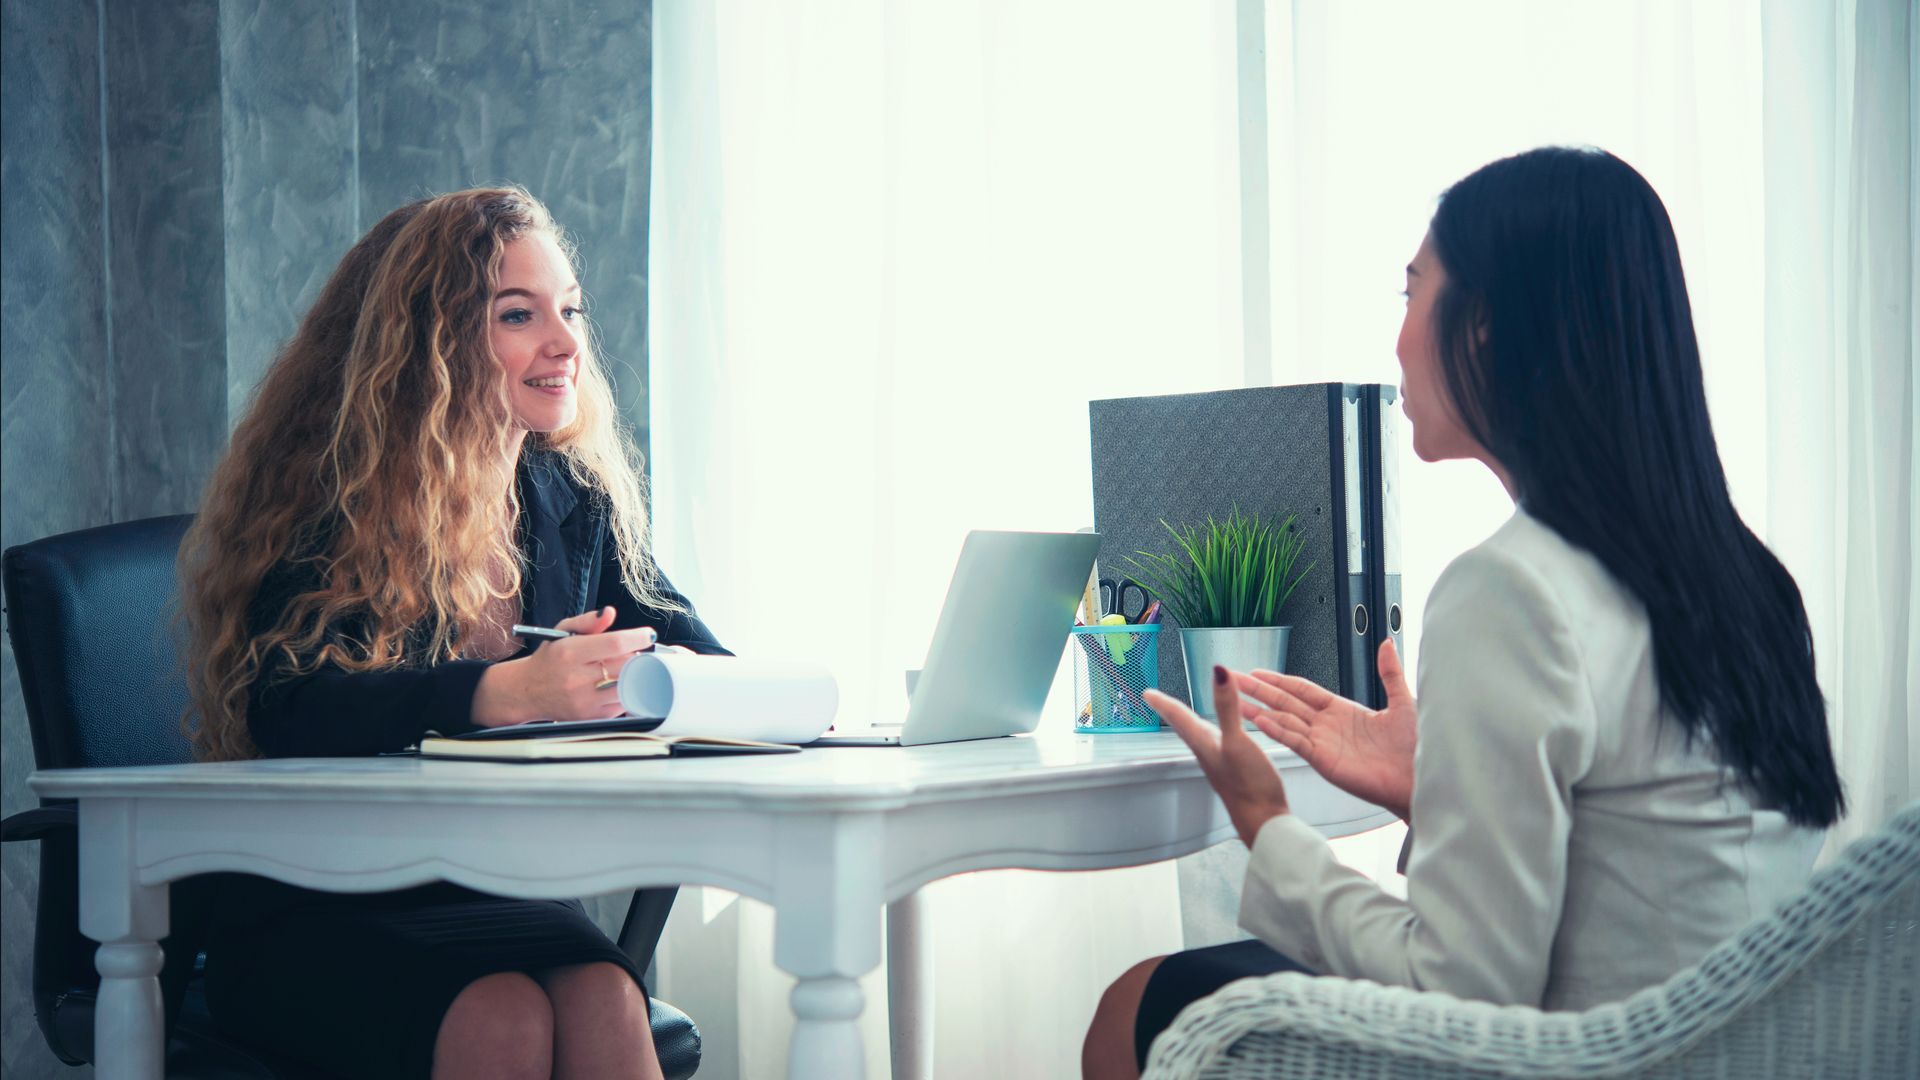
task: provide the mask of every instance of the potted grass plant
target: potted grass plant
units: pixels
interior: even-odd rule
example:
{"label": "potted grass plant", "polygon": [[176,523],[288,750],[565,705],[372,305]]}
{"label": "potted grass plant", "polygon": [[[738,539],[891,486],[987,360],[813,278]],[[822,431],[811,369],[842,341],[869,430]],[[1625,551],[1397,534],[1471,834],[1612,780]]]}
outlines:
{"label": "potted grass plant", "polygon": [[1191,702],[1200,716],[1215,718],[1210,670],[1217,664],[1242,671],[1260,668],[1285,671],[1291,626],[1282,623],[1282,614],[1288,599],[1313,565],[1298,566],[1306,540],[1296,529],[1293,514],[1277,522],[1244,514],[1236,507],[1224,522],[1209,517],[1204,525],[1174,526],[1162,521],[1175,540],[1174,554],[1139,552],[1132,562],[1131,574],[1178,622]]}

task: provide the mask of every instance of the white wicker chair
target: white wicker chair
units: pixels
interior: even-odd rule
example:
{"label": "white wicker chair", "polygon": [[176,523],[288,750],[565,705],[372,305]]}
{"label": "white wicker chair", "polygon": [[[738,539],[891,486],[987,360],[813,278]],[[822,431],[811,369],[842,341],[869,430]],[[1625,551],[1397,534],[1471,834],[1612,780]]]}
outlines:
{"label": "white wicker chair", "polygon": [[1144,1080],[1354,1077],[1379,1078],[1531,1077],[1894,1078],[1920,1078],[1920,801],[1816,874],[1806,892],[1712,951],[1698,964],[1625,1000],[1575,1013],[1459,1000],[1447,994],[1294,973],[1242,980],[1188,1007],[1154,1043]]}

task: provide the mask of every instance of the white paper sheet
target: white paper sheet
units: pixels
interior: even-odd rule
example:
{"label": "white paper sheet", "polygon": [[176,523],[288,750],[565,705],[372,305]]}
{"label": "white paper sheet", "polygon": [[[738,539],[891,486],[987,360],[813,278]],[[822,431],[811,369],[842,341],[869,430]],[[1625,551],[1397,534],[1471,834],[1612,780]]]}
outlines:
{"label": "white paper sheet", "polygon": [[623,705],[632,715],[667,718],[654,732],[661,735],[693,734],[797,744],[813,741],[826,731],[838,710],[838,686],[831,672],[817,664],[768,659],[644,653],[632,657],[621,669],[618,690]]}

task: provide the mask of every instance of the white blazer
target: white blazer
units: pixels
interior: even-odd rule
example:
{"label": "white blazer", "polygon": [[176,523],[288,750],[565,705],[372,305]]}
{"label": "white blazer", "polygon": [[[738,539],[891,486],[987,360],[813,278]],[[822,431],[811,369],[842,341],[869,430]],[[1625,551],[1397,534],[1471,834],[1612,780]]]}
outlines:
{"label": "white blazer", "polygon": [[1400,900],[1336,861],[1322,837],[1289,814],[1271,820],[1257,834],[1242,899],[1240,925],[1279,951],[1319,972],[1446,992],[1465,998],[1572,1010],[1612,1001],[1664,980],[1804,886],[1823,834],[1790,826],[1780,812],[1756,807],[1700,737],[1692,745],[1660,704],[1649,624],[1643,606],[1600,563],[1519,509],[1500,531],[1450,564],[1428,598],[1418,678],[1419,734],[1411,815],[1417,834],[1407,866],[1407,899]]}

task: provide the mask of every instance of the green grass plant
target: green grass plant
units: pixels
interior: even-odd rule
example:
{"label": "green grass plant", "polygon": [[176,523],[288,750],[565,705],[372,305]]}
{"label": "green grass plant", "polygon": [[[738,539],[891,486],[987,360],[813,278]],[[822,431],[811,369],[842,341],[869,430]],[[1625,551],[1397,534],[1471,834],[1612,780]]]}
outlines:
{"label": "green grass plant", "polygon": [[1314,564],[1295,569],[1306,544],[1291,514],[1278,523],[1263,520],[1258,514],[1245,515],[1236,506],[1224,523],[1209,516],[1205,524],[1176,527],[1161,520],[1178,545],[1174,555],[1139,552],[1131,562],[1131,575],[1167,608],[1181,626],[1194,629],[1278,626],[1283,606]]}

